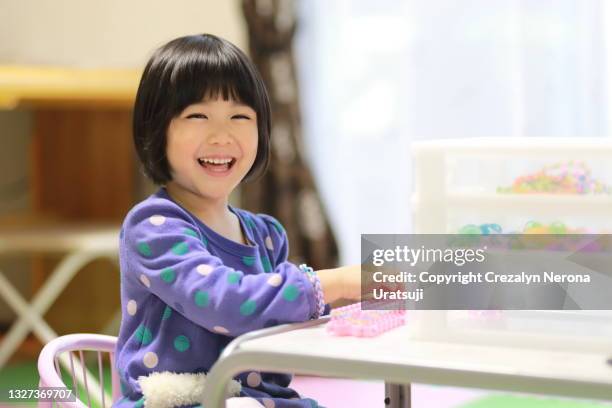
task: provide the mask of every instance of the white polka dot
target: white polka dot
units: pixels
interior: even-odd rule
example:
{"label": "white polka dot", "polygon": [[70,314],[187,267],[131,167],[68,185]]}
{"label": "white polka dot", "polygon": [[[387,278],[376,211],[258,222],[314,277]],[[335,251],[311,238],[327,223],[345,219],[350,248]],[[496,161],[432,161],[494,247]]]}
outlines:
{"label": "white polka dot", "polygon": [[267,283],[272,286],[275,287],[279,286],[282,284],[283,280],[282,274],[276,273],[271,275],[267,282]]}
{"label": "white polka dot", "polygon": [[247,384],[251,387],[256,387],[260,385],[261,383],[261,377],[259,373],[255,372],[252,372],[248,374],[247,379]]}
{"label": "white polka dot", "polygon": [[152,352],[148,352],[144,355],[143,360],[143,362],[145,366],[149,368],[153,368],[157,366],[158,362],[158,357],[156,353]]}
{"label": "white polka dot", "polygon": [[270,236],[267,236],[265,239],[265,245],[268,249],[272,250],[274,249],[273,244],[273,242]]}
{"label": "white polka dot", "polygon": [[210,265],[205,264],[201,264],[196,267],[197,272],[204,276],[207,276],[213,269],[214,268]]}
{"label": "white polka dot", "polygon": [[221,326],[216,326],[212,329],[215,331],[222,334],[228,334],[229,332],[229,330]]}
{"label": "white polka dot", "polygon": [[142,274],[140,276],[140,281],[148,288],[150,288],[151,285],[150,281],[146,275]]}
{"label": "white polka dot", "polygon": [[154,215],[149,218],[150,223],[156,226],[159,226],[164,224],[166,220],[167,219],[163,216],[159,215]]}
{"label": "white polka dot", "polygon": [[265,408],[275,408],[275,404],[273,400],[268,398],[264,398],[263,400],[262,398],[263,405],[264,403]]}
{"label": "white polka dot", "polygon": [[133,316],[136,314],[137,310],[137,304],[135,300],[132,299],[128,301],[127,306],[127,311],[129,315]]}
{"label": "white polka dot", "polygon": [[225,406],[229,408],[244,408],[265,407],[259,403],[255,398],[249,397],[233,397],[226,400]]}

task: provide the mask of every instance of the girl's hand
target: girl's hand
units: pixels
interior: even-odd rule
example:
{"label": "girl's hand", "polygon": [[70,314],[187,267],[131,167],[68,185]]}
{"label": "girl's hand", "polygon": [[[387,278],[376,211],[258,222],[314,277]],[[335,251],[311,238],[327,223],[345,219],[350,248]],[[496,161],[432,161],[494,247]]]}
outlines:
{"label": "girl's hand", "polygon": [[349,266],[339,268],[319,270],[317,273],[323,290],[325,303],[332,303],[340,299],[360,299],[361,279],[360,266]]}
{"label": "girl's hand", "polygon": [[[367,274],[367,280],[362,283],[361,265],[353,265],[333,269],[321,270],[317,271],[317,274],[320,279],[326,303],[331,303],[339,299],[345,299],[357,301],[371,299],[374,288],[381,288],[387,291],[392,291],[400,289],[400,285],[396,284],[373,282],[371,274]],[[362,292],[364,296],[362,300]]]}
{"label": "girl's hand", "polygon": [[342,299],[355,300],[360,300],[361,298],[362,285],[361,272],[361,265],[355,265],[351,266],[336,268],[335,272],[341,276],[342,286],[341,284]]}

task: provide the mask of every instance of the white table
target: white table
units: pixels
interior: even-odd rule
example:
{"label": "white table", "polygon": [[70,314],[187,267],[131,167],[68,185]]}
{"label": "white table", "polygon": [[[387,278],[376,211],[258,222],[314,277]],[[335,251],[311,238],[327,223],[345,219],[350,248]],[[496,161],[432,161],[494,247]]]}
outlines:
{"label": "white table", "polygon": [[42,225],[38,226],[3,228],[0,232],[0,256],[24,254],[56,254],[65,255],[30,302],[26,301],[0,270],[0,295],[17,314],[18,318],[0,344],[0,367],[1,369],[31,330],[45,344],[58,336],[43,318],[44,314],[65,288],[78,271],[94,259],[105,258],[116,260],[118,256],[119,234],[119,226],[97,226],[89,225],[55,226]]}
{"label": "white table", "polygon": [[316,321],[275,327],[246,334],[235,339],[225,350],[207,376],[204,406],[211,408],[224,407],[225,390],[229,380],[240,372],[256,369],[266,371],[348,378],[381,379],[390,384],[386,389],[390,407],[410,407],[409,386],[411,382],[555,395],[582,398],[612,400],[612,366],[606,362],[611,356],[600,352],[554,351],[513,347],[500,347],[438,341],[413,340],[408,326],[401,327],[374,338],[333,337],[326,332],[323,324],[328,318]]}

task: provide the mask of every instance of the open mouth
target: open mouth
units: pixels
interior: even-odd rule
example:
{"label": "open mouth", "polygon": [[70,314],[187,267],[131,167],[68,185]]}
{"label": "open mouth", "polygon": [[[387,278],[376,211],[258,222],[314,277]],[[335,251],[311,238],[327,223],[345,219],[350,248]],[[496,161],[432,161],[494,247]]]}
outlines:
{"label": "open mouth", "polygon": [[213,171],[219,172],[223,172],[227,171],[232,168],[232,167],[236,162],[236,158],[198,158],[198,163],[204,168]]}

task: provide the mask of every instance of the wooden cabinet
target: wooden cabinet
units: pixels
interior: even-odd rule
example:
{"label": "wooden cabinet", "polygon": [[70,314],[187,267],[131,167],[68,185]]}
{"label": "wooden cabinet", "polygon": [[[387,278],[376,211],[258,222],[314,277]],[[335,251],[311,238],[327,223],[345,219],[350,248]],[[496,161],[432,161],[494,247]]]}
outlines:
{"label": "wooden cabinet", "polygon": [[29,109],[33,114],[33,131],[30,158],[32,207],[36,213],[47,214],[73,221],[120,221],[134,199],[136,171],[131,138],[131,111],[140,73],[135,70],[95,70],[35,67],[0,66],[0,109]]}
{"label": "wooden cabinet", "polygon": [[[54,220],[59,223],[119,223],[137,199],[137,168],[131,133],[131,112],[140,74],[138,70],[100,70],[21,66],[0,66],[0,109],[10,110],[21,109],[31,111],[33,120],[31,147],[29,154],[31,205],[34,220]],[[119,300],[119,275],[115,266],[105,262],[94,262],[77,276],[47,314],[48,322],[61,333],[72,331],[98,331],[100,322],[108,319],[117,308]],[[33,264],[34,292],[57,260],[35,257]]]}

